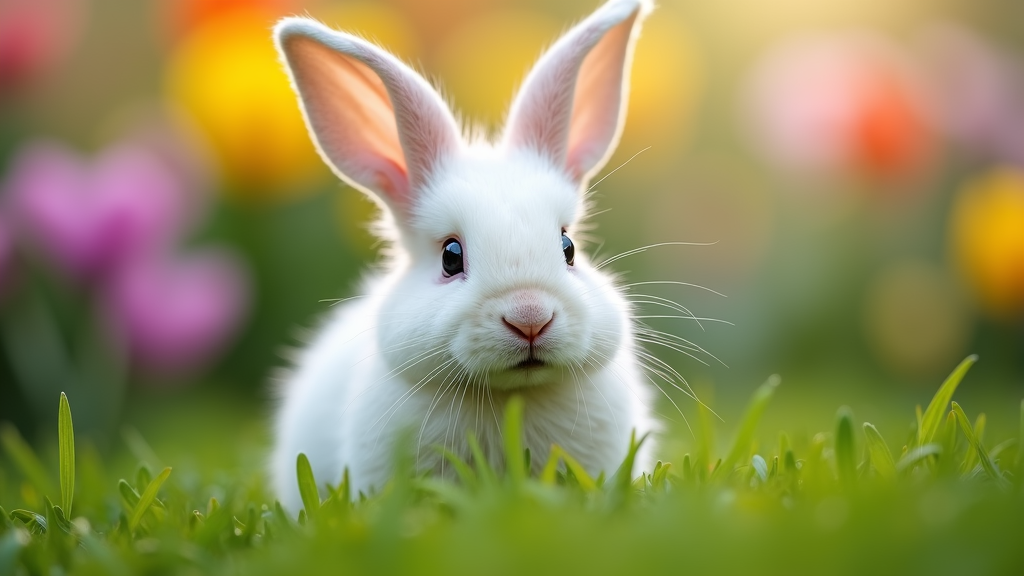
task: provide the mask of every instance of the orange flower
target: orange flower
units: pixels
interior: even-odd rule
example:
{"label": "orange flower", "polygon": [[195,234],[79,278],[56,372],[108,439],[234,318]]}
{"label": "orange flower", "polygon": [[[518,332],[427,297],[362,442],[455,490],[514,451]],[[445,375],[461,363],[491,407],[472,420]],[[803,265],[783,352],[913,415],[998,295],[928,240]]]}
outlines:
{"label": "orange flower", "polygon": [[236,11],[250,11],[257,9],[276,16],[284,16],[301,11],[298,0],[166,0],[161,6],[159,22],[172,38],[178,39],[210,21],[227,16]]}
{"label": "orange flower", "polygon": [[296,101],[273,45],[270,29],[278,16],[262,11],[235,11],[207,21],[191,32],[175,50],[167,69],[166,86],[170,96],[192,114],[211,141],[234,191],[247,196],[273,197],[293,194],[310,187],[300,185],[315,175],[325,176],[329,173],[317,156],[310,141]]}
{"label": "orange flower", "polygon": [[951,239],[954,255],[963,273],[984,309],[992,316],[998,319],[1019,318],[1024,311],[1024,172],[1007,167],[995,170],[965,185],[955,200],[952,213]]}
{"label": "orange flower", "polygon": [[797,38],[777,47],[765,55],[752,74],[747,101],[753,135],[766,156],[783,167],[803,172],[865,176],[881,180],[896,180],[915,173],[928,164],[934,141],[927,119],[924,89],[916,71],[901,48],[882,37],[869,33],[851,33]]}

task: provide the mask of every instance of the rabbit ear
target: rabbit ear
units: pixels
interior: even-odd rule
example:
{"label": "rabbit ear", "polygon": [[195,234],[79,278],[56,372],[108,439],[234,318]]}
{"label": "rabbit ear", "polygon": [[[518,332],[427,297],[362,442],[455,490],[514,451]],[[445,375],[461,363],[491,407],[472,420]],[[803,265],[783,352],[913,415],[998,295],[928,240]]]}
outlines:
{"label": "rabbit ear", "polygon": [[417,190],[436,166],[461,145],[456,123],[444,101],[423,78],[387,52],[360,38],[332,30],[313,20],[298,17],[282,19],[274,30],[275,40],[299,97],[304,116],[320,154],[342,179],[356,187],[375,194],[400,215],[407,215]]}
{"label": "rabbit ear", "polygon": [[560,38],[537,63],[525,81],[511,108],[504,138],[506,145],[536,149],[564,168],[575,181],[582,182],[599,170],[611,154],[621,133],[628,90],[628,74],[634,45],[643,17],[652,9],[649,0],[611,0]]}

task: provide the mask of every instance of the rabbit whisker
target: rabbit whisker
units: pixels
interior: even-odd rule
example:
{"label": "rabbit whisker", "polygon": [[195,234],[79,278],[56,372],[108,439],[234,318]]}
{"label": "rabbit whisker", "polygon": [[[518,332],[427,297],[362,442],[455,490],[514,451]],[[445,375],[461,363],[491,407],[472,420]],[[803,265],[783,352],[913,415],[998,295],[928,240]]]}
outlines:
{"label": "rabbit whisker", "polygon": [[732,322],[716,318],[669,315],[639,315],[637,316],[633,316],[634,319],[672,319],[693,320],[698,322],[702,321],[720,323],[734,326],[736,325]]}
{"label": "rabbit whisker", "polygon": [[706,331],[703,325],[691,311],[685,307],[666,298],[650,295],[641,295],[630,295],[630,297],[644,297],[653,299],[651,300],[631,300],[628,296],[626,299],[630,304],[637,305],[647,304],[665,307],[685,314],[694,319],[702,331]]}
{"label": "rabbit whisker", "polygon": [[455,385],[456,381],[460,380],[466,368],[460,364],[457,364],[449,370],[435,392],[421,423],[417,444],[417,460],[419,453],[419,449],[423,444],[423,436],[430,417],[434,409],[439,405],[445,394]]}
{"label": "rabbit whisker", "polygon": [[387,418],[381,426],[376,437],[374,446],[376,447],[377,442],[381,433],[387,426],[391,419],[409,399],[413,397],[418,390],[427,385],[435,375],[439,373],[455,361],[454,357],[446,362],[436,367],[418,381],[415,385],[411,387],[382,414],[370,426],[371,431],[381,419],[387,416]]}
{"label": "rabbit whisker", "polygon": [[667,342],[670,342],[692,351],[698,351],[712,358],[718,362],[724,367],[728,367],[725,363],[700,346],[686,339],[676,335],[654,329],[642,323],[638,322],[635,327],[637,333],[646,335],[650,337],[661,339]]}
{"label": "rabbit whisker", "polygon": [[594,266],[594,270],[599,270],[608,265],[614,262],[627,257],[645,252],[650,249],[659,247],[670,246],[712,246],[718,243],[717,242],[665,242],[652,244],[629,250],[608,258],[604,260],[600,263]]}
{"label": "rabbit whisker", "polygon": [[584,194],[588,194],[596,188],[596,186],[602,182],[644,152],[652,148],[648,146],[635,153],[628,159],[612,170],[610,171],[597,181],[590,185]]}
{"label": "rabbit whisker", "polygon": [[[372,383],[367,386],[352,398],[342,411],[340,415],[344,415],[350,406],[361,396],[390,378],[399,374],[405,370],[423,361],[435,356],[446,352],[446,344],[442,344],[429,349],[411,358],[398,367],[385,374]],[[394,373],[402,366],[406,366],[396,374]]]}
{"label": "rabbit whisker", "polygon": [[697,288],[706,291],[723,298],[729,297],[723,293],[701,285],[693,283],[678,281],[659,280],[661,281],[645,281],[629,283],[620,285],[621,288],[626,289],[637,286],[648,285],[676,285]]}

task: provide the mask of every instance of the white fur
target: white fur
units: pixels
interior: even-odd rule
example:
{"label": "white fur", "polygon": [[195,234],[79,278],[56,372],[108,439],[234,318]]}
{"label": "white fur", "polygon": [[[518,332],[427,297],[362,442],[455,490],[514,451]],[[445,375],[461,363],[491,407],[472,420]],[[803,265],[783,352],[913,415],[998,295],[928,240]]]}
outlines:
{"label": "white fur", "polygon": [[[590,473],[613,472],[625,455],[632,429],[641,434],[654,430],[649,398],[635,355],[629,307],[609,276],[594,269],[579,248],[573,266],[566,265],[561,246],[562,229],[571,237],[583,214],[582,187],[608,156],[621,130],[629,56],[647,4],[641,0],[612,0],[572,30],[539,61],[513,106],[505,136],[499,145],[464,142],[439,97],[417,74],[372,44],[304,19],[285,19],[274,30],[320,152],[347,181],[381,200],[395,222],[393,256],[381,273],[365,282],[364,296],[339,306],[315,340],[300,354],[295,371],[282,390],[271,469],[275,493],[289,510],[301,508],[296,481],[296,455],[305,452],[321,485],[338,483],[346,467],[355,490],[378,488],[388,479],[396,441],[407,430],[411,435],[419,469],[441,472],[444,464],[434,447],[443,446],[469,461],[466,431],[474,431],[492,465],[502,468],[502,413],[512,394],[525,399],[524,438],[535,469],[544,464],[553,442],[565,447]],[[349,95],[341,82],[319,76],[332,68],[308,62],[319,50],[292,38],[312,39],[338,53],[339,78],[352,79],[352,59],[377,74]],[[386,90],[395,114],[394,124],[365,127],[376,116],[326,110],[333,101],[351,107]],[[503,324],[503,318],[533,314],[552,315],[550,323],[532,347]],[[464,250],[465,275],[442,279],[441,248],[447,238],[459,238]],[[590,67],[586,89],[604,95],[591,102],[577,91],[576,78],[558,78]],[[593,51],[619,68],[604,73],[585,58]],[[512,368],[532,355],[546,364],[538,368]],[[370,149],[374,156],[352,160],[351,153]],[[358,140],[367,132],[377,139],[369,143]],[[313,96],[330,89],[332,98]]]}

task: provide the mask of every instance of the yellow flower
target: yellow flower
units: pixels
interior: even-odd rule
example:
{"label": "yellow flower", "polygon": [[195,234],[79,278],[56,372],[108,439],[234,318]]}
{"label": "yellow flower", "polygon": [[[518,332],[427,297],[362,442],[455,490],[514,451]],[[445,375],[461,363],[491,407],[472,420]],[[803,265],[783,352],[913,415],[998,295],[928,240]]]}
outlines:
{"label": "yellow flower", "polygon": [[961,191],[955,201],[952,213],[951,239],[955,258],[983,308],[992,316],[998,319],[1019,318],[1024,309],[1024,172],[1008,167],[995,170],[967,184]]}
{"label": "yellow flower", "polygon": [[310,188],[301,184],[315,176],[327,176],[327,169],[316,155],[297,105],[297,101],[280,64],[271,37],[271,28],[277,17],[267,12],[236,10],[205,22],[190,32],[177,47],[167,69],[166,84],[169,95],[191,113],[210,139],[231,185],[228,189],[245,196],[272,197],[291,195]]}

